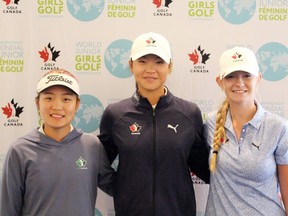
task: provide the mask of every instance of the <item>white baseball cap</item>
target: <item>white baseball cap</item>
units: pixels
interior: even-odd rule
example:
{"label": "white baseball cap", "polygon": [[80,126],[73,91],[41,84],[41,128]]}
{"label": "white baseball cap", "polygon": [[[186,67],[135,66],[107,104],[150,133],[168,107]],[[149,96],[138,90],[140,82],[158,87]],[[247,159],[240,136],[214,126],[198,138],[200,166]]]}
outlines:
{"label": "white baseball cap", "polygon": [[132,61],[136,60],[139,58],[148,54],[154,54],[158,56],[164,60],[165,62],[169,64],[171,59],[171,49],[168,40],[163,36],[159,34],[151,32],[140,35],[136,38],[133,43],[131,50],[131,56]]}
{"label": "white baseball cap", "polygon": [[41,78],[37,85],[37,93],[39,93],[46,89],[46,88],[57,85],[65,86],[73,91],[79,96],[80,92],[79,87],[79,85],[75,77],[69,72],[65,70],[61,69],[59,70],[54,70],[47,73]]}
{"label": "white baseball cap", "polygon": [[245,47],[234,47],[223,52],[220,58],[220,63],[219,61],[220,67],[220,71],[219,75],[220,79],[224,78],[228,75],[236,71],[244,71],[256,76],[259,74],[259,68],[257,60],[255,55],[253,51]]}

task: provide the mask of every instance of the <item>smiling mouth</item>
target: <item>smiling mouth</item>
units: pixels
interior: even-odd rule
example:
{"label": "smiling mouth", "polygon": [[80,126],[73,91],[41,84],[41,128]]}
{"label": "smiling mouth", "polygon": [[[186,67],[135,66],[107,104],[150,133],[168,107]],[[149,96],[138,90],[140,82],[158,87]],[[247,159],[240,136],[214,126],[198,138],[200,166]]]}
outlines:
{"label": "smiling mouth", "polygon": [[248,91],[246,90],[232,90],[233,93],[246,93]]}
{"label": "smiling mouth", "polygon": [[152,77],[144,77],[144,79],[153,80],[157,79],[158,78]]}
{"label": "smiling mouth", "polygon": [[52,114],[49,116],[56,118],[60,118],[64,117],[64,115],[56,114]]}

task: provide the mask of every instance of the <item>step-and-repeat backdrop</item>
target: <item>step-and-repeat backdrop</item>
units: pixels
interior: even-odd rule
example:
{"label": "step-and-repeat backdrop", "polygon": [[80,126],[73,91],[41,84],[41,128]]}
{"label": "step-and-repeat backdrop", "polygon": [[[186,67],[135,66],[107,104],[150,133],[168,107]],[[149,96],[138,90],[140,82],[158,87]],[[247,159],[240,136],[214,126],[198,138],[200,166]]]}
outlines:
{"label": "step-and-repeat backdrop", "polygon": [[[259,92],[259,98],[266,109],[287,118],[288,112],[287,86],[288,62],[288,0],[243,0],[233,1],[221,0],[217,1],[209,0],[77,0],[0,0],[0,137],[0,167],[2,165],[5,154],[11,142],[38,126],[38,116],[34,100],[36,83],[45,72],[58,68],[64,68],[76,74],[80,81],[81,91],[81,106],[73,123],[75,127],[80,128],[87,132],[99,134],[99,123],[103,110],[108,104],[131,96],[135,88],[135,83],[128,66],[130,50],[133,39],[140,34],[151,31],[163,34],[171,43],[174,65],[173,70],[167,81],[167,86],[175,95],[197,103],[202,111],[204,120],[207,113],[217,108],[225,97],[214,81],[218,71],[218,58],[225,49],[238,45],[248,47],[256,53],[263,77]],[[112,198],[99,191],[95,212],[97,216],[115,216]],[[208,186],[196,177],[192,176],[195,186],[198,207],[197,216],[204,215]],[[117,160],[113,165],[117,168]]]}

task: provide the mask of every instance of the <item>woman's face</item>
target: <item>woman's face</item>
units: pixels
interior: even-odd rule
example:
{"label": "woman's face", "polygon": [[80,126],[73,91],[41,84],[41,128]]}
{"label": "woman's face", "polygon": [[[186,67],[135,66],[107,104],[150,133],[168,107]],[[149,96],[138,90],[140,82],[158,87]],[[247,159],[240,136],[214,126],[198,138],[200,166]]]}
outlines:
{"label": "woman's face", "polygon": [[223,79],[221,81],[218,77],[217,81],[219,85],[224,91],[229,101],[229,103],[242,103],[246,104],[254,103],[256,91],[258,86],[261,79],[261,75],[255,76],[243,71],[236,71],[228,75]]}
{"label": "woman's face", "polygon": [[80,101],[78,97],[73,91],[66,87],[58,85],[52,86],[40,92],[39,96],[36,100],[36,104],[38,108],[41,117],[44,123],[44,131],[48,136],[53,137],[53,133],[57,131],[58,132],[60,131],[68,134],[70,131],[70,125],[76,113],[80,103]]}
{"label": "woman's face", "polygon": [[130,64],[130,69],[133,74],[141,94],[144,95],[148,93],[156,93],[156,94],[160,92],[163,93],[164,84],[167,78],[167,75],[170,74],[171,68],[171,62],[170,64],[166,63],[163,59],[157,56],[157,55],[150,54],[142,57],[134,61],[130,61],[129,66]]}

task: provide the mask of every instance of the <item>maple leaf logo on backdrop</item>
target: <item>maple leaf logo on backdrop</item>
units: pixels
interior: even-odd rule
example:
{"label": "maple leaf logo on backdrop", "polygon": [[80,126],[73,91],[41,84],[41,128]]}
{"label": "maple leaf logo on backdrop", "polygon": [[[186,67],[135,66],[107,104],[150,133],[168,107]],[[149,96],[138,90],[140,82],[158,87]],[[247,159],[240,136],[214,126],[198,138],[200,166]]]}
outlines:
{"label": "maple leaf logo on backdrop", "polygon": [[[10,3],[13,3],[13,1],[9,0],[4,0],[2,1],[6,3],[6,5],[12,4]],[[14,0],[14,5],[15,4],[18,5],[18,2],[21,0]]]}
{"label": "maple leaf logo on backdrop", "polygon": [[4,114],[8,117],[6,118],[10,118],[12,115],[13,110],[12,109],[10,105],[10,103],[7,103],[9,104],[5,107],[2,107],[3,113]]}
{"label": "maple leaf logo on backdrop", "polygon": [[169,7],[169,6],[172,2],[172,0],[153,0],[153,4],[155,4],[157,9],[158,8],[161,6],[162,2],[164,2],[165,1],[164,7],[165,5],[165,7]]}
{"label": "maple leaf logo on backdrop", "polygon": [[9,118],[14,115],[16,117],[20,117],[20,115],[23,111],[23,107],[18,106],[18,103],[15,103],[13,98],[11,101],[11,105],[9,102],[7,105],[8,106],[2,107],[3,113],[4,114]]}
{"label": "maple leaf logo on backdrop", "polygon": [[11,2],[11,0],[2,0],[7,4],[5,5],[9,5]]}
{"label": "maple leaf logo on backdrop", "polygon": [[[209,58],[210,54],[204,53],[204,48],[202,51],[200,46],[200,44],[197,49],[198,50],[194,49],[194,51],[190,54],[188,54],[189,58],[189,60],[193,62],[193,66],[194,65],[198,63],[201,63],[206,64],[206,62]],[[199,59],[201,56],[201,62]]]}
{"label": "maple leaf logo on backdrop", "polygon": [[193,52],[190,54],[188,54],[189,58],[189,60],[191,60],[192,61],[194,65],[198,63],[199,59],[199,56],[195,48],[194,52]]}
{"label": "maple leaf logo on backdrop", "polygon": [[[55,48],[50,46],[52,45],[49,43],[47,47],[44,47],[42,51],[38,51],[40,55],[40,59],[41,58],[45,61],[43,62],[47,62],[49,59],[53,61],[57,61],[56,60],[59,56],[60,51],[57,51],[53,49]],[[51,59],[50,57],[51,54]]]}

